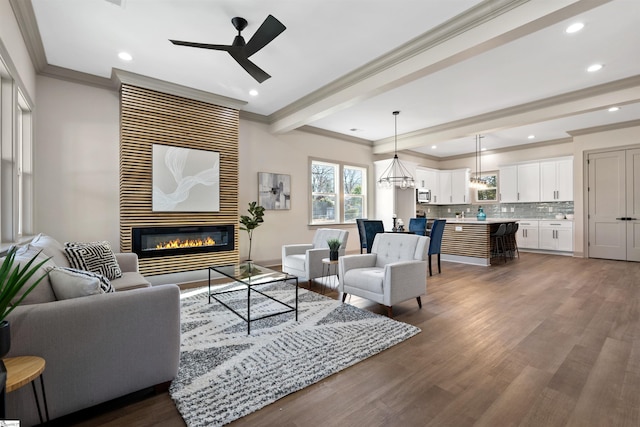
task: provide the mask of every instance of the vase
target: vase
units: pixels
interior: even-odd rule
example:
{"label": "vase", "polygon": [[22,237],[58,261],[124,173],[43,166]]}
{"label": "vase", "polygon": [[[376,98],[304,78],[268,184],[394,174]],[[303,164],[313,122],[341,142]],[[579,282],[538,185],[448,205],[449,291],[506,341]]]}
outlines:
{"label": "vase", "polygon": [[0,359],[4,358],[8,353],[10,349],[11,340],[10,331],[10,323],[4,319],[0,324]]}
{"label": "vase", "polygon": [[330,251],[330,259],[331,261],[335,261],[338,260],[339,254],[339,252],[337,251]]}
{"label": "vase", "polygon": [[482,221],[486,220],[486,215],[482,207],[479,207],[478,210],[477,216],[477,220]]}

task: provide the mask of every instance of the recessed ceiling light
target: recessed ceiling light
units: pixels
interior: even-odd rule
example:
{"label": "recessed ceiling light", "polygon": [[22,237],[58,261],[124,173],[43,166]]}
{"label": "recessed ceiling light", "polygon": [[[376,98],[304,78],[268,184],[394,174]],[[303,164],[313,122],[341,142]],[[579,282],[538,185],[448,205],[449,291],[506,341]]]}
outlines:
{"label": "recessed ceiling light", "polygon": [[259,94],[257,90],[253,89],[252,88],[249,92],[250,95],[253,96],[257,96]]}
{"label": "recessed ceiling light", "polygon": [[620,110],[620,107],[614,106],[615,107],[611,107],[607,110],[610,112],[614,112]]}
{"label": "recessed ceiling light", "polygon": [[436,145],[432,145],[431,148],[432,149],[437,149],[437,146]]}
{"label": "recessed ceiling light", "polygon": [[482,147],[481,150],[481,151],[485,151],[488,149],[486,147]]}
{"label": "recessed ceiling light", "polygon": [[130,61],[133,59],[131,54],[130,54],[126,52],[120,52],[118,55],[119,58],[124,61]]}
{"label": "recessed ceiling light", "polygon": [[569,25],[565,30],[565,32],[569,34],[578,32],[584,28],[584,24],[580,22],[579,22]]}
{"label": "recessed ceiling light", "polygon": [[590,66],[587,69],[588,72],[595,72],[600,70],[604,67],[603,66],[602,64],[594,64]]}
{"label": "recessed ceiling light", "polygon": [[350,130],[350,132],[360,132],[364,130],[357,128],[352,128],[348,130]]}
{"label": "recessed ceiling light", "polygon": [[535,137],[535,135],[531,134],[533,135],[530,135],[526,138],[530,139],[534,139]]}

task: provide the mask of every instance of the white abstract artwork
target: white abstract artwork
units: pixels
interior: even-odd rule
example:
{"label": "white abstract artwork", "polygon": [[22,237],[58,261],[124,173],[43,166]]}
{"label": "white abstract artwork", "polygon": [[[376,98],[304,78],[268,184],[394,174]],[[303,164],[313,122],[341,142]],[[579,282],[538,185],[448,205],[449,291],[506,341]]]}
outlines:
{"label": "white abstract artwork", "polygon": [[152,211],[157,212],[219,212],[219,183],[220,157],[218,152],[184,148],[153,144],[152,151],[152,185],[153,189],[152,200]]}

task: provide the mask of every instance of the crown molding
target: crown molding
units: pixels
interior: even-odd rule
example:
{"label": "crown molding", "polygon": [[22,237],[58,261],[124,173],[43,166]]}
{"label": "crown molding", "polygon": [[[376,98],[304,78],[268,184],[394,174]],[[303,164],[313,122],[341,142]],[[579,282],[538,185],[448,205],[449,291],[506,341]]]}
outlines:
{"label": "crown molding", "polygon": [[127,84],[186,98],[221,106],[238,110],[241,110],[248,102],[239,100],[184,86],[127,71],[120,69],[112,68],[112,80],[118,88],[123,84]]}
{"label": "crown molding", "polygon": [[239,117],[240,119],[254,122],[262,124],[269,125],[270,123],[268,116],[263,115],[256,113],[250,112],[243,110],[242,109],[239,113]]}
{"label": "crown molding", "polygon": [[112,90],[118,90],[111,79],[106,78],[65,68],[52,65],[46,65],[39,73],[40,75],[50,77],[75,83],[79,83]]}
{"label": "crown molding", "polygon": [[373,142],[369,140],[352,136],[316,127],[306,125],[296,129],[298,131],[341,140],[348,142],[362,145],[366,146],[370,148],[373,146]]}
{"label": "crown molding", "polygon": [[567,133],[573,137],[603,132],[640,126],[640,119],[636,119],[638,120],[634,120],[604,125],[586,128],[568,131]]}
{"label": "crown molding", "polygon": [[47,65],[47,61],[44,48],[31,1],[23,0],[8,0],[14,12],[19,29],[21,33],[30,57],[37,72],[41,72]]}

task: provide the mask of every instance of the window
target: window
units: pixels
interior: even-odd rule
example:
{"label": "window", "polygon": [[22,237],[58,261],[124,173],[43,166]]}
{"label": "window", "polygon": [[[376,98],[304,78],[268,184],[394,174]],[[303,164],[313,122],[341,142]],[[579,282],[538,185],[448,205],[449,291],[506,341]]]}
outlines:
{"label": "window", "polygon": [[484,189],[476,189],[476,201],[481,202],[496,202],[498,199],[498,194],[497,181],[498,177],[497,172],[491,172],[484,174],[480,177],[487,183],[487,187]]}
{"label": "window", "polygon": [[355,222],[356,218],[366,217],[366,193],[367,171],[365,167],[318,160],[311,160],[311,224],[329,224]]}
{"label": "window", "polygon": [[9,69],[0,56],[0,207],[0,237],[2,242],[17,242],[22,235],[32,233],[33,229],[33,212],[32,127],[32,109],[28,100],[9,73]]}

